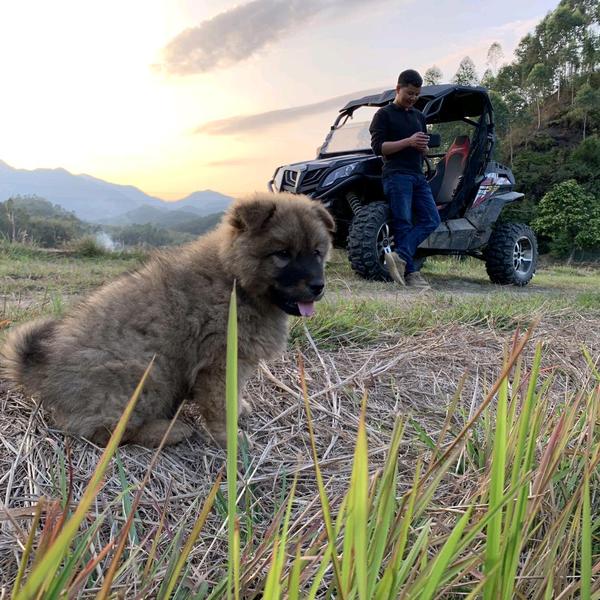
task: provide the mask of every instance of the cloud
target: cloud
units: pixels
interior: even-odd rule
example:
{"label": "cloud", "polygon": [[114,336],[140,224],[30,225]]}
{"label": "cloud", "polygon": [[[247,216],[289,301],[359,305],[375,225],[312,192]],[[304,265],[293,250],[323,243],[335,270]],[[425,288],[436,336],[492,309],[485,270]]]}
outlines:
{"label": "cloud", "polygon": [[181,32],[164,48],[162,68],[169,73],[183,75],[208,72],[217,68],[231,66],[246,59],[291,31],[306,23],[313,17],[324,10],[342,8],[347,11],[351,6],[361,6],[360,0],[253,0],[232,8]]}
{"label": "cloud", "polygon": [[379,88],[364,90],[331,98],[315,103],[275,110],[254,114],[233,116],[228,118],[206,122],[197,128],[193,133],[212,135],[229,135],[261,130],[277,125],[292,122],[300,118],[338,109],[351,100],[367,95],[378,93],[388,88],[384,86]]}

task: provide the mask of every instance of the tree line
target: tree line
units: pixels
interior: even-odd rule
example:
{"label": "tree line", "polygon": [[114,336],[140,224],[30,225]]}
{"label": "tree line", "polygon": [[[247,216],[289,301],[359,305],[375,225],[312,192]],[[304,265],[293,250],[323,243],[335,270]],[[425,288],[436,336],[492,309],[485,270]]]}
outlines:
{"label": "tree line", "polygon": [[216,226],[222,215],[221,213],[200,217],[166,228],[150,223],[121,226],[100,226],[82,221],[73,213],[43,198],[33,195],[17,195],[0,204],[0,238],[10,243],[29,243],[48,248],[64,247],[83,238],[94,238],[102,231],[109,236],[116,247],[150,246],[155,247],[184,243],[191,240]]}

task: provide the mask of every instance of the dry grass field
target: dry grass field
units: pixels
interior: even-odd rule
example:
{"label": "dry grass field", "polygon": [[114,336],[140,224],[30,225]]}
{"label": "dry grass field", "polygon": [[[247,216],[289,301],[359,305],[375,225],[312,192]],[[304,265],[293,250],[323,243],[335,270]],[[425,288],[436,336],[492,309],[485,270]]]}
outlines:
{"label": "dry grass field", "polygon": [[[228,524],[232,519],[225,483],[209,494],[226,462],[226,452],[208,443],[199,420],[197,439],[160,451],[145,482],[154,452],[134,445],[120,447],[108,464],[102,482],[50,578],[46,572],[35,587],[32,574],[78,507],[103,451],[82,439],[67,439],[52,427],[44,410],[0,380],[0,598],[225,598],[230,577],[242,598],[600,598],[600,411],[600,268],[543,265],[529,287],[507,289],[489,284],[482,263],[439,258],[428,262],[423,272],[433,285],[430,292],[399,290],[391,284],[363,281],[350,272],[345,256],[336,251],[328,267],[328,294],[310,320],[293,319],[288,351],[276,361],[261,367],[245,392],[255,411],[242,426],[251,432],[238,451],[235,525],[241,555],[231,563]],[[90,258],[5,247],[0,248],[0,334],[14,324],[42,315],[60,315],[93,288],[136,266],[143,257],[122,255]],[[209,498],[213,504],[197,538],[194,527]]]}

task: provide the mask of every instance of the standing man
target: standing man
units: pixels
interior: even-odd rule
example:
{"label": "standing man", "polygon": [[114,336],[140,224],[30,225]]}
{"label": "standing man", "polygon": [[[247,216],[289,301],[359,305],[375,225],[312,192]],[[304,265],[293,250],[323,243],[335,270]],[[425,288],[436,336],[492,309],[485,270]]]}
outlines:
{"label": "standing man", "polygon": [[399,285],[424,288],[429,287],[426,281],[415,266],[413,260],[416,249],[440,224],[440,219],[430,187],[422,171],[423,156],[428,150],[428,138],[424,115],[414,107],[422,86],[422,78],[416,70],[408,69],[399,74],[395,100],[377,111],[370,125],[371,145],[375,154],[383,157],[382,183],[385,194],[390,203],[395,250],[385,254],[385,262],[391,276]]}

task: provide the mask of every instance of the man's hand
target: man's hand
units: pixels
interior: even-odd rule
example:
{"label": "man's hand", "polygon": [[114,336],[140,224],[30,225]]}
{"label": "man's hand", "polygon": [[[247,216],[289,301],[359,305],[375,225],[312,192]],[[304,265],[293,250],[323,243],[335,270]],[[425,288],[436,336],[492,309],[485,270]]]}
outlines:
{"label": "man's hand", "polygon": [[411,147],[415,148],[421,152],[427,152],[428,146],[429,136],[422,132],[417,132],[408,138]]}
{"label": "man's hand", "polygon": [[386,156],[399,152],[411,147],[416,149],[422,153],[426,153],[428,150],[428,146],[429,136],[422,132],[417,132],[411,136],[397,141],[387,141],[382,144],[381,149],[382,154]]}

